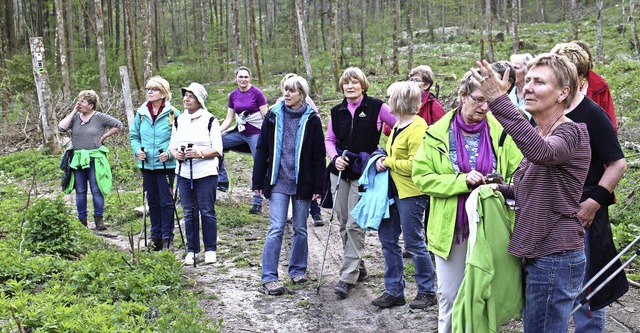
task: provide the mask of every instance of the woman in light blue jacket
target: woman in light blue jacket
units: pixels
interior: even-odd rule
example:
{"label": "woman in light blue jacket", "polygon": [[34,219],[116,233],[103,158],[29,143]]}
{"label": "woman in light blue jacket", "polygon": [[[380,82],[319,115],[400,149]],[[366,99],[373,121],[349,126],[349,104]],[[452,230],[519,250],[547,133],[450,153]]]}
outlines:
{"label": "woman in light blue jacket", "polygon": [[160,76],[154,76],[146,83],[147,101],[137,110],[132,128],[130,130],[130,143],[134,154],[139,160],[138,164],[143,176],[143,185],[147,193],[151,226],[151,245],[154,250],[170,249],[174,236],[173,205],[172,192],[175,173],[176,161],[169,152],[168,147],[175,119],[179,115],[179,111],[170,104],[171,95],[169,83]]}

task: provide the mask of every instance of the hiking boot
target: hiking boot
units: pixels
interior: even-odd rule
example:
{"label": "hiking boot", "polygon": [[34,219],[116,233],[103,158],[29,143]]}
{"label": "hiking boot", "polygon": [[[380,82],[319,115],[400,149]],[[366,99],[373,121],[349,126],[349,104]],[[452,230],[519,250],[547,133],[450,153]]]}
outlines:
{"label": "hiking boot", "polygon": [[249,211],[250,214],[259,215],[261,214],[261,204],[253,204],[250,210]]}
{"label": "hiking boot", "polygon": [[357,280],[361,282],[361,281],[365,281],[367,279],[368,275],[366,268],[362,267],[360,267],[359,270],[359,275]]}
{"label": "hiking boot", "polygon": [[343,299],[347,298],[349,291],[355,287],[355,284],[350,284],[343,281],[339,281],[336,285],[334,291],[334,293],[340,298],[338,299]]}
{"label": "hiking boot", "polygon": [[197,254],[196,254],[193,252],[188,252],[186,256],[185,257],[184,261],[183,261],[185,265],[189,266],[190,265],[194,265],[194,261],[197,260]]}
{"label": "hiking boot", "polygon": [[374,306],[376,306],[380,308],[389,308],[391,307],[404,305],[406,302],[404,297],[395,297],[391,295],[384,291],[383,295],[375,299],[371,302]]}
{"label": "hiking boot", "polygon": [[410,253],[408,253],[410,252],[405,249],[407,248],[403,249],[402,256],[404,258],[410,258],[412,257]]}
{"label": "hiking boot", "polygon": [[306,283],[308,280],[306,275],[304,274],[297,276],[291,278],[293,284],[298,285]]}
{"label": "hiking boot", "polygon": [[216,252],[214,251],[205,251],[205,255],[204,264],[212,264],[216,262]]}
{"label": "hiking boot", "polygon": [[219,182],[217,186],[217,190],[221,191],[222,192],[227,192],[228,190],[229,183],[227,182]]}
{"label": "hiking boot", "polygon": [[104,223],[103,221],[103,217],[101,216],[96,216],[94,217],[95,221],[96,230],[106,230],[107,228]]}
{"label": "hiking boot", "polygon": [[162,250],[172,250],[172,240],[170,239],[163,239],[162,244]]}
{"label": "hiking boot", "polygon": [[435,294],[422,293],[418,293],[414,300],[410,303],[409,307],[412,309],[424,309],[432,306],[437,304],[437,300]]}
{"label": "hiking boot", "polygon": [[322,215],[316,215],[312,217],[313,221],[313,225],[316,227],[319,227],[324,226],[324,222],[321,216]]}
{"label": "hiking boot", "polygon": [[151,241],[147,249],[145,250],[150,251],[158,251],[162,250],[163,244],[163,243],[162,239],[151,239]]}
{"label": "hiking boot", "polygon": [[266,294],[274,296],[278,296],[284,294],[286,290],[283,286],[282,284],[277,281],[273,281],[262,284],[263,290]]}
{"label": "hiking boot", "polygon": [[83,226],[87,227],[88,225],[88,223],[87,219],[81,219],[80,221]]}

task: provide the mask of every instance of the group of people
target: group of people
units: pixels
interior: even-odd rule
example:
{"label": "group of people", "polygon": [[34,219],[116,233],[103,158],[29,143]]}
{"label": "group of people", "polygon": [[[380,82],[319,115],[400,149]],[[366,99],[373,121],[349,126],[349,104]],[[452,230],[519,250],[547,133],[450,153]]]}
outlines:
{"label": "group of people", "polygon": [[[322,226],[317,199],[333,206],[343,246],[342,266],[333,292],[342,300],[369,275],[363,261],[367,228],[377,229],[384,259],[384,293],[371,303],[380,308],[405,305],[402,250],[399,239],[402,234],[407,255],[414,261],[417,292],[409,307],[419,309],[439,304],[438,332],[460,331],[479,325],[498,325],[522,311],[525,332],[567,332],[571,310],[580,303],[582,286],[616,255],[608,219],[608,206],[615,202],[613,191],[627,168],[617,137],[617,126],[611,95],[604,79],[595,73],[587,44],[580,42],[557,44],[550,53],[513,55],[510,62],[479,62],[461,79],[457,93],[459,105],[447,114],[430,89],[435,82],[432,69],[421,65],[410,71],[408,81],[393,83],[388,89],[388,102],[367,95],[370,83],[360,68],[347,68],[339,79],[344,99],[330,110],[326,133],[304,77],[289,73],[281,82],[282,97],[269,109],[262,91],[251,85],[249,68],[239,67],[236,72],[237,89],[230,94],[227,115],[222,124],[206,109],[207,90],[197,82],[182,90],[184,113],[172,106],[169,82],[158,76],[147,81],[147,101],[137,110],[130,136],[132,150],[139,162],[148,199],[152,246],[156,249],[172,248],[175,206],[172,190],[175,177],[184,211],[188,248],[185,264],[193,264],[199,257],[201,223],[205,263],[216,262],[217,221],[215,211],[216,189],[226,191],[230,183],[222,161],[223,149],[246,149],[254,159],[251,188],[254,192],[250,213],[261,214],[263,197],[269,200],[270,223],[262,255],[261,292],[279,296],[287,291],[278,276],[278,266],[290,204],[292,235],[288,274],[293,284],[306,284],[308,259],[307,220],[311,207],[315,225]],[[86,193],[88,180],[93,195],[96,229],[105,229],[102,215],[110,174],[103,141],[123,127],[120,121],[98,111],[98,98],[93,91],[83,91],[73,111],[59,123],[60,130],[72,129],[74,182],[67,189],[75,189],[78,218],[87,225]],[[606,306],[626,292],[626,279],[622,273],[574,314],[576,332],[604,332]],[[496,273],[506,269],[523,279],[508,279]],[[385,150],[379,146],[382,133],[388,136]],[[429,252],[435,255],[435,268]]]}

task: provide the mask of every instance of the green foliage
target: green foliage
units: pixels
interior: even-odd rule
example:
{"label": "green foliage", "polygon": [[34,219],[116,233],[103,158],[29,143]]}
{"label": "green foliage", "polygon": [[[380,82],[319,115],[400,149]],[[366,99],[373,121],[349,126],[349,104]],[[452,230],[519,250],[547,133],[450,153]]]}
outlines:
{"label": "green foliage", "polygon": [[9,155],[0,156],[0,171],[3,171],[5,175],[20,181],[32,178],[34,171],[36,174],[36,179],[38,182],[43,181],[51,181],[59,179],[61,172],[58,167],[60,156],[48,155],[41,150],[33,149],[28,149]]}
{"label": "green foliage", "polygon": [[24,244],[25,248],[37,254],[46,254],[59,255],[65,257],[69,257],[75,255],[78,249],[77,238],[78,231],[72,224],[73,219],[69,208],[63,200],[60,194],[53,200],[43,198],[36,200],[33,206],[29,207],[25,213],[25,239]]}
{"label": "green foliage", "polygon": [[2,87],[8,90],[10,94],[28,91],[35,91],[35,85],[34,80],[31,55],[26,51],[16,53],[7,59],[5,59],[5,64],[8,71],[8,75],[2,77],[0,80]]}

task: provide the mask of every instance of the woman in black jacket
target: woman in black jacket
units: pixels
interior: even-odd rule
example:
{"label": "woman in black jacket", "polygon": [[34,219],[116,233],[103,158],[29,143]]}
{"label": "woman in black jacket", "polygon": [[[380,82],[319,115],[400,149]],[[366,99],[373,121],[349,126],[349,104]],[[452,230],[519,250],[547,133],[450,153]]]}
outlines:
{"label": "woman in black jacket", "polygon": [[307,282],[306,274],[308,253],[307,234],[306,224],[311,200],[319,198],[322,190],[322,181],[325,163],[324,137],[320,116],[305,102],[309,89],[308,84],[304,78],[296,76],[286,80],[283,86],[284,100],[275,105],[267,114],[263,122],[254,160],[252,188],[258,196],[263,195],[270,200],[270,226],[264,246],[262,262],[262,291],[270,295],[281,295],[286,290],[278,280],[278,265],[284,230],[286,223],[289,203],[292,202],[293,218],[293,230],[291,252],[288,268],[289,275],[295,285]]}

